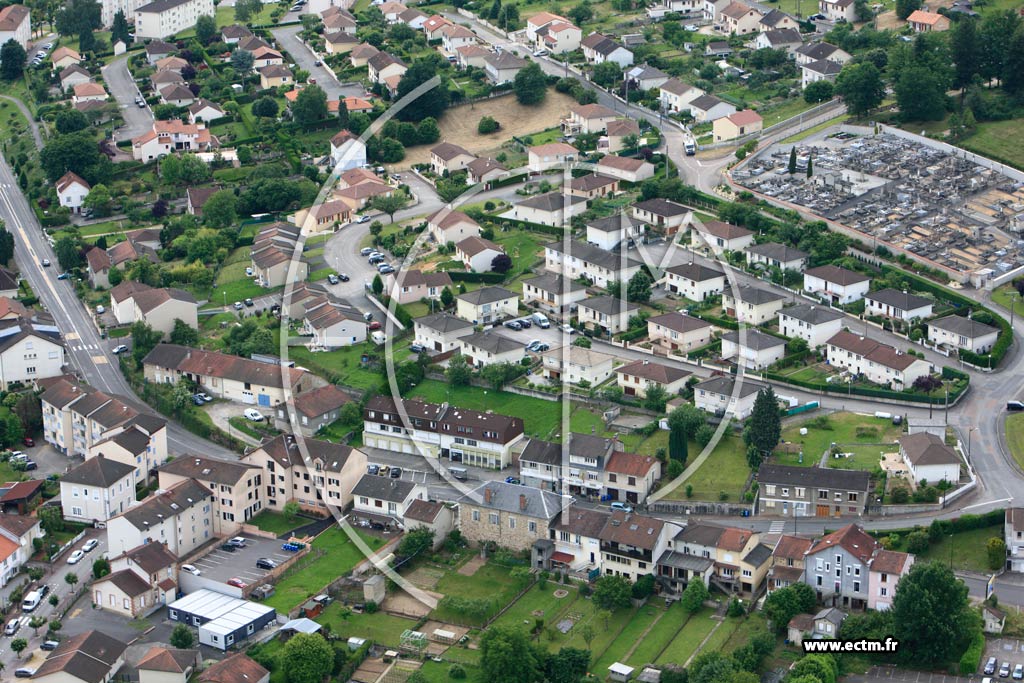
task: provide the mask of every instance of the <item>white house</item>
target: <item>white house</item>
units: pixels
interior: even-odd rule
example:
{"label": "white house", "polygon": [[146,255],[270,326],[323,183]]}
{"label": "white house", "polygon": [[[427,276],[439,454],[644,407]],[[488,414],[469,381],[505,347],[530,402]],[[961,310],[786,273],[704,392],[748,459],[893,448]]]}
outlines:
{"label": "white house", "polygon": [[849,53],[834,45],[823,42],[804,44],[793,52],[798,66],[822,60],[831,61],[841,65],[846,64],[852,57]]}
{"label": "white house", "polygon": [[899,452],[904,462],[911,471],[913,481],[918,482],[923,480],[931,484],[945,481],[955,484],[959,482],[961,458],[953,448],[947,445],[941,437],[929,432],[923,431],[900,437],[899,442]]}
{"label": "white house", "polygon": [[478,236],[470,236],[456,243],[455,258],[461,261],[469,271],[481,273],[491,271],[493,261],[497,256],[506,254],[504,250],[500,245]]}
{"label": "white house", "polygon": [[764,388],[764,386],[748,380],[741,383],[737,394],[736,380],[730,376],[722,376],[709,379],[694,385],[694,403],[697,408],[709,413],[722,416],[726,415],[742,421],[751,415],[757,394]]}
{"label": "white house", "polygon": [[565,17],[548,12],[541,12],[532,16],[527,19],[525,33],[529,42],[533,43],[537,39],[538,31],[542,28],[556,22],[566,22],[570,21]]}
{"label": "white house", "polygon": [[609,251],[616,249],[623,242],[629,244],[641,242],[646,230],[646,224],[625,214],[617,214],[605,218],[593,219],[586,223],[586,239],[588,243]]}
{"label": "white house", "polygon": [[599,288],[607,288],[610,282],[628,282],[644,264],[628,256],[625,252],[613,253],[587,243],[575,241],[570,242],[567,249],[562,241],[545,244],[545,270],[563,275],[572,279],[585,278]]}
{"label": "white house", "polygon": [[561,316],[576,310],[578,303],[587,297],[587,289],[583,284],[558,274],[544,273],[535,277],[523,281],[523,302],[527,305],[534,305],[541,310]]}
{"label": "white house", "polygon": [[779,332],[787,337],[804,339],[808,344],[809,348],[813,349],[823,345],[843,328],[844,315],[840,311],[819,305],[805,303],[781,309],[779,313]]}
{"label": "white house", "polygon": [[367,325],[362,313],[346,301],[334,301],[326,300],[311,306],[307,306],[303,320],[303,331],[312,337],[308,344],[309,348],[316,350],[331,350],[364,342],[367,337]]}
{"label": "white house", "polygon": [[953,348],[965,349],[981,355],[990,352],[999,335],[999,329],[995,327],[975,321],[969,316],[948,315],[928,322],[928,337],[931,342]]}
{"label": "white house", "polygon": [[86,523],[106,522],[112,517],[128,510],[135,502],[135,467],[109,459],[100,454],[85,461],[60,478],[61,502],[64,519]]}
{"label": "white house", "polygon": [[722,345],[721,358],[735,362],[750,370],[759,370],[764,369],[785,357],[786,340],[757,330],[748,328],[742,336],[739,331],[728,331],[722,337]]}
{"label": "white house", "polygon": [[606,335],[610,335],[625,331],[628,327],[629,319],[640,309],[637,305],[622,298],[607,296],[598,296],[586,299],[580,302],[577,309],[579,323],[586,328],[594,330]]}
{"label": "white house", "polygon": [[430,235],[437,243],[442,245],[450,243],[456,244],[471,236],[479,236],[481,230],[479,224],[463,212],[449,209],[443,208],[427,218],[427,228]]}
{"label": "white house", "polygon": [[552,381],[579,385],[583,383],[592,387],[600,384],[610,378],[613,370],[615,356],[573,345],[568,345],[547,351],[542,354],[543,376]]}
{"label": "white house", "polygon": [[607,176],[615,177],[627,182],[638,183],[654,177],[655,165],[641,159],[618,156],[613,154],[609,154],[602,157],[597,163],[597,172]]}
{"label": "white house", "polygon": [[16,383],[31,384],[38,380],[59,376],[64,373],[65,357],[65,348],[60,339],[60,332],[53,325],[21,319],[0,320],[0,389],[7,390],[10,385]]}
{"label": "white house", "polygon": [[553,54],[561,54],[573,51],[580,48],[582,37],[582,33],[580,29],[571,23],[562,21],[555,21],[537,30],[537,37],[534,44],[537,50],[544,49]]}
{"label": "white house", "polygon": [[713,220],[700,223],[694,223],[691,232],[691,241],[694,246],[710,246],[716,253],[720,250],[739,251],[751,245],[754,238],[754,233],[745,228],[721,221]]}
{"label": "white house", "polygon": [[474,332],[474,323],[443,312],[414,319],[414,342],[422,346],[427,350],[439,354],[460,349],[459,339]]}
{"label": "white house", "polygon": [[581,42],[584,56],[588,63],[597,64],[608,62],[613,62],[624,68],[632,64],[634,59],[632,51],[611,38],[595,32],[585,37]]}
{"label": "white house", "polygon": [[530,171],[539,173],[553,167],[565,165],[577,160],[578,150],[574,147],[566,143],[558,142],[553,142],[528,148],[528,164]]}
{"label": "white house", "polygon": [[707,93],[701,89],[683,82],[676,78],[670,78],[659,86],[660,93],[659,98],[663,109],[668,113],[687,112],[691,103]]}
{"label": "white house", "polygon": [[668,74],[656,68],[645,63],[626,70],[623,78],[630,81],[633,85],[632,87],[643,91],[647,91],[655,88],[659,88],[671,78]]}
{"label": "white house", "polygon": [[712,95],[705,94],[697,98],[690,102],[689,107],[690,112],[696,122],[701,123],[712,122],[717,119],[735,114],[737,110],[734,106]]}
{"label": "white house", "polygon": [[365,518],[373,521],[392,520],[392,524],[401,522],[408,508],[414,500],[426,499],[426,488],[409,481],[366,474],[361,478],[352,491],[354,502],[352,515],[358,518]]}
{"label": "white house", "polygon": [[430,149],[431,161],[431,171],[441,176],[465,169],[469,163],[476,159],[476,156],[464,148],[456,144],[448,142],[443,142]]}
{"label": "white house", "polygon": [[819,12],[832,21],[843,21],[851,23],[857,20],[856,4],[854,0],[819,0]]}
{"label": "white house", "polygon": [[515,317],[518,312],[518,296],[514,293],[501,287],[489,286],[461,294],[456,297],[456,313],[458,317],[477,325],[484,325],[494,323],[504,317]]}
{"label": "white house", "polygon": [[902,352],[893,347],[856,334],[843,329],[826,342],[826,359],[829,364],[846,370],[854,375],[860,375],[871,382],[897,390],[908,389],[919,377],[928,376],[931,372],[931,366],[928,362],[913,355]]}
{"label": "white house", "polygon": [[654,198],[636,202],[632,206],[632,215],[637,219],[646,223],[666,235],[672,235],[684,229],[684,225],[689,223],[692,213],[687,207],[663,198]]}
{"label": "white house", "polygon": [[85,199],[91,189],[91,185],[79,176],[73,172],[69,171],[55,183],[55,188],[59,199],[60,205],[68,208],[74,214],[80,213]]}
{"label": "white house", "polygon": [[13,4],[5,7],[0,11],[0,46],[12,39],[27,51],[32,35],[30,15],[30,9],[24,5]]}
{"label": "white house", "polygon": [[528,62],[509,51],[502,51],[497,53],[488,51],[483,56],[483,66],[488,79],[492,84],[497,85],[512,82],[521,69],[527,66]]}
{"label": "white house", "polygon": [[571,218],[587,211],[588,199],[576,195],[568,194],[556,190],[548,193],[533,196],[514,204],[511,210],[505,213],[503,217],[551,226],[563,226],[569,223]]}
{"label": "white house", "polygon": [[522,343],[503,336],[489,332],[476,332],[459,338],[460,353],[471,367],[481,368],[487,365],[502,363],[518,364],[525,355]]}
{"label": "white house", "polygon": [[213,0],[157,0],[140,7],[135,11],[135,31],[137,39],[160,38],[176,34],[193,27],[200,16],[214,16],[215,12]]}
{"label": "white house", "polygon": [[807,292],[820,295],[835,304],[843,305],[852,303],[861,299],[868,293],[870,285],[870,277],[866,275],[840,267],[829,264],[810,269],[805,271],[803,289]]}
{"label": "white house", "polygon": [[684,389],[687,378],[693,373],[671,365],[645,360],[639,360],[616,368],[617,385],[622,388],[625,396],[644,398],[652,387],[660,387],[669,396],[677,395]]}
{"label": "white house", "polygon": [[682,351],[684,352],[704,346],[711,342],[713,331],[711,324],[703,320],[675,311],[652,317],[647,319],[648,338],[653,344],[657,344],[672,352]]}
{"label": "white house", "polygon": [[770,242],[753,245],[749,245],[744,249],[748,266],[760,263],[768,267],[775,268],[783,271],[787,270],[802,271],[807,263],[808,253],[784,244]]}
{"label": "white house", "polygon": [[330,155],[335,171],[345,171],[365,166],[367,162],[366,145],[356,136],[347,130],[341,130],[330,139]]}
{"label": "white house", "polygon": [[721,294],[725,286],[726,279],[724,271],[694,262],[670,267],[665,270],[664,285],[665,289],[671,293],[678,294],[693,301],[702,301],[711,296]]}
{"label": "white house", "polygon": [[562,129],[567,134],[574,134],[578,133],[591,134],[604,132],[608,123],[616,119],[620,115],[616,111],[602,105],[594,103],[583,105],[578,105],[571,108],[568,117],[562,120]]}
{"label": "white house", "polygon": [[900,319],[907,321],[915,319],[923,319],[932,316],[932,300],[903,291],[891,288],[887,288],[865,294],[865,315]]}
{"label": "white house", "polygon": [[829,60],[819,60],[801,65],[801,84],[803,89],[812,83],[823,81],[835,82],[839,74],[842,69],[842,65]]}
{"label": "white house", "polygon": [[722,294],[722,305],[727,315],[735,317],[738,321],[756,325],[763,324],[772,320],[777,316],[785,301],[785,296],[771,290],[743,284],[738,287],[725,289]]}

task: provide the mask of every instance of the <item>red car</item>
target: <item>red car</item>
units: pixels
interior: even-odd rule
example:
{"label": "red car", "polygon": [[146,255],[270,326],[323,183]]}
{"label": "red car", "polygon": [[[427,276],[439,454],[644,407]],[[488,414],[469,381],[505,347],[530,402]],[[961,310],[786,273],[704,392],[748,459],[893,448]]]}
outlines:
{"label": "red car", "polygon": [[27,447],[34,447],[35,443],[33,438],[29,437],[24,437],[23,440],[23,445]]}
{"label": "red car", "polygon": [[243,589],[248,585],[241,579],[236,577],[233,577],[226,581],[226,584],[231,586],[236,587]]}
{"label": "red car", "polygon": [[379,321],[374,321],[369,324],[368,329],[372,331],[373,330],[377,330],[381,329],[382,325]]}

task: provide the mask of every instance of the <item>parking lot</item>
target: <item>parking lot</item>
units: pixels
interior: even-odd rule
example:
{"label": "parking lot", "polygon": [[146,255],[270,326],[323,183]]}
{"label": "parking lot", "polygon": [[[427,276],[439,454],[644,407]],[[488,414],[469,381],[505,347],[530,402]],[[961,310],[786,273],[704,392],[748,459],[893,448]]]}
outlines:
{"label": "parking lot", "polygon": [[256,561],[260,558],[268,558],[281,565],[295,555],[281,549],[281,540],[257,538],[246,536],[246,547],[236,549],[232,552],[222,549],[221,545],[214,546],[212,551],[191,563],[199,569],[202,577],[217,581],[224,582],[232,578],[239,578],[248,585],[259,585],[269,571],[256,568]]}
{"label": "parking lot", "polygon": [[[1009,679],[1018,663],[1024,667],[1024,640],[1011,638],[988,640],[985,654],[982,658],[981,664],[982,670],[990,657],[995,657],[998,661],[996,672],[990,675],[995,678],[1000,676],[1000,669],[1004,663],[1009,665],[1010,676],[1002,676]],[[983,670],[977,673],[982,674]]]}

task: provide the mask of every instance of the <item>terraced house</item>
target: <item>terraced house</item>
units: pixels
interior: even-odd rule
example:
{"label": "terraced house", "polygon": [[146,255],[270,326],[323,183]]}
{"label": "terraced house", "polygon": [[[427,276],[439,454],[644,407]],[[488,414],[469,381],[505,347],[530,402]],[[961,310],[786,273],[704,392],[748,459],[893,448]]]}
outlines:
{"label": "terraced house", "polygon": [[447,404],[436,404],[401,398],[400,403],[387,396],[378,396],[371,399],[364,410],[364,442],[366,446],[399,453],[418,454],[494,469],[503,469],[511,463],[513,447],[524,437],[523,422],[521,418],[454,407]]}
{"label": "terraced house", "polygon": [[[763,465],[758,471],[757,477],[759,484],[755,509],[756,513],[798,517],[833,517],[862,515],[868,502],[871,486],[869,472],[817,467],[797,467],[778,465]],[[815,460],[820,457],[820,453],[806,453],[806,457]]]}

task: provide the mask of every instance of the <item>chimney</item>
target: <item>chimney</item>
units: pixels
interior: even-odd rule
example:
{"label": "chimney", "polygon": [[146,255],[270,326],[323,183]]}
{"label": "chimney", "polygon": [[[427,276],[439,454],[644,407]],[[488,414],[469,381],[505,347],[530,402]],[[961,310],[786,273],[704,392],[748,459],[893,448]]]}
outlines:
{"label": "chimney", "polygon": [[489,488],[485,488],[484,493],[484,499],[486,504],[491,504],[493,495],[493,491]]}
{"label": "chimney", "polygon": [[519,506],[520,510],[525,512],[527,505],[527,499],[525,494],[520,494],[519,499]]}

